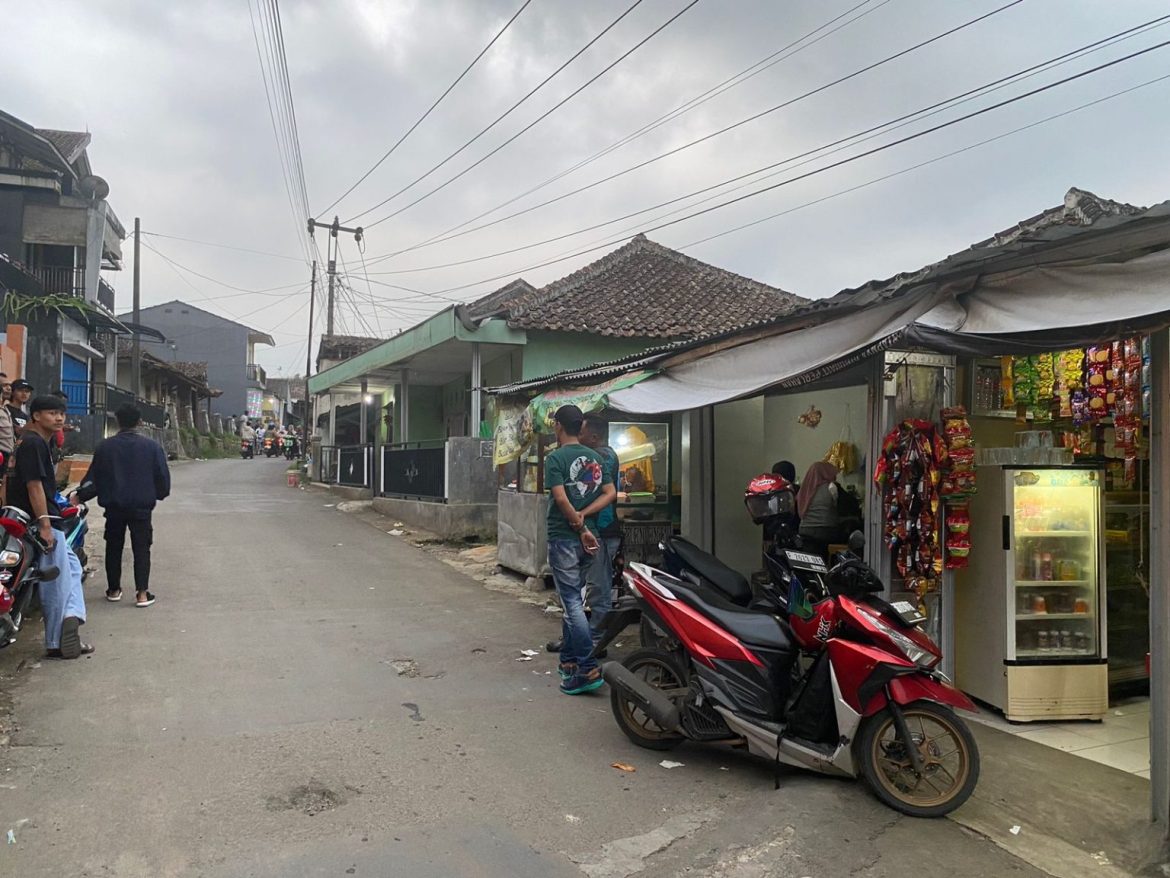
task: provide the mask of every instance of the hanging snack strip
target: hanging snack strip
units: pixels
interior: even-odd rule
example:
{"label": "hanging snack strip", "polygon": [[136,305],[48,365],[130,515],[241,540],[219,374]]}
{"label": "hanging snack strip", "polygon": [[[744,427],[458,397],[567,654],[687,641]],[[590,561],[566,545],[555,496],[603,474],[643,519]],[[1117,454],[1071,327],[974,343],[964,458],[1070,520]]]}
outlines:
{"label": "hanging snack strip", "polygon": [[967,568],[970,549],[969,530],[970,526],[969,499],[976,491],[975,448],[966,410],[961,405],[942,410],[942,435],[946,449],[946,457],[941,466],[940,495],[945,505],[944,530],[945,568],[950,569]]}
{"label": "hanging snack strip", "polygon": [[1141,438],[1141,404],[1143,361],[1140,338],[1131,338],[1112,343],[1111,362],[1113,372],[1113,417],[1116,447],[1122,454],[1124,462],[1124,478],[1127,483],[1133,484],[1137,474],[1137,453]]}
{"label": "hanging snack strip", "polygon": [[948,457],[945,443],[931,422],[907,419],[885,436],[874,478],[875,484],[883,491],[884,541],[892,554],[896,569],[905,582],[907,590],[914,591],[920,598],[920,609],[924,610],[923,596],[936,590],[942,569],[942,560],[938,537],[939,525],[941,467]]}

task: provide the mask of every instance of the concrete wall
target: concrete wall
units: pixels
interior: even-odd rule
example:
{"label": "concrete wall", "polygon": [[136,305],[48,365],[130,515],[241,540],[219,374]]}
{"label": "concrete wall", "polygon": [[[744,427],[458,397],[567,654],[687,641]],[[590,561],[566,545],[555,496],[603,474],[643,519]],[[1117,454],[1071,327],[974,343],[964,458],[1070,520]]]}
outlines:
{"label": "concrete wall", "polygon": [[256,384],[247,380],[246,369],[248,362],[248,328],[195,308],[178,302],[141,309],[141,324],[161,331],[174,346],[142,339],[142,350],[166,361],[205,361],[208,365],[208,385],[223,390],[223,395],[212,401],[212,412],[225,416],[242,414],[246,410],[247,388]]}
{"label": "concrete wall", "polygon": [[752,477],[767,469],[761,462],[767,457],[764,441],[764,401],[762,396],[714,406],[714,531],[713,550],[719,559],[747,576],[761,566],[762,538],[759,527],[753,524],[744,507],[743,494],[745,487]]}
{"label": "concrete wall", "polygon": [[449,503],[480,503],[491,504],[495,502],[497,493],[497,476],[491,457],[480,457],[482,440],[472,437],[454,437],[447,440],[446,477]]}
{"label": "concrete wall", "polygon": [[443,539],[489,539],[497,531],[496,504],[449,504],[381,497],[373,500],[373,508],[383,515],[430,532]]}
{"label": "concrete wall", "polygon": [[[769,470],[773,462],[786,458],[795,464],[798,480],[802,480],[809,466],[823,459],[834,442],[850,436],[857,449],[859,465],[868,443],[867,413],[868,390],[866,386],[850,387],[811,391],[766,397],[764,404],[764,457],[759,462],[761,472]],[[822,412],[822,420],[814,430],[797,422],[799,416],[808,410],[811,404]],[[867,480],[860,471],[840,477],[841,484],[856,486],[864,496]]]}
{"label": "concrete wall", "polygon": [[[26,355],[24,366],[24,377],[32,383],[35,389],[34,396],[44,394],[61,386],[61,319],[55,314],[47,314],[40,312],[37,317],[26,319],[27,334]],[[14,379],[19,376],[9,375]]]}
{"label": "concrete wall", "polygon": [[527,379],[548,376],[566,369],[585,366],[640,352],[647,348],[665,343],[663,339],[631,338],[611,338],[580,333],[529,331],[527,335],[528,340],[523,352],[522,378]]}
{"label": "concrete wall", "polygon": [[544,494],[514,492],[500,490],[498,494],[497,560],[502,566],[529,576],[542,576],[547,565],[547,533],[546,526],[548,503],[548,496]]}

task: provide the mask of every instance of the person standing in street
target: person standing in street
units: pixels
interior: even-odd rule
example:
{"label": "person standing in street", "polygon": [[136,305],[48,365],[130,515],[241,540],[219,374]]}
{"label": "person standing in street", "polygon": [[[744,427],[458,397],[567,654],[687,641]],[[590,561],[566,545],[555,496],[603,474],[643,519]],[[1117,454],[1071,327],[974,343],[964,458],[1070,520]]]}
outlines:
{"label": "person standing in street", "polygon": [[89,471],[74,495],[80,502],[96,496],[105,513],[107,600],[113,602],[121,600],[122,557],[127,529],[132,543],[137,608],[150,607],[156,598],[149,590],[153,533],[152,512],[158,501],[165,499],[170,493],[170,476],[165,452],[160,444],[136,431],[142,415],[134,405],[124,404],[114,413],[120,429],[116,435],[97,444]]}
{"label": "person standing in street", "polygon": [[19,443],[23,430],[29,421],[30,413],[28,408],[30,399],[34,390],[33,386],[25,379],[18,379],[12,383],[12,391],[11,400],[6,404],[13,422],[16,438]]}
{"label": "person standing in street", "polygon": [[54,579],[40,581],[39,592],[45,631],[44,637],[47,656],[71,659],[93,652],[94,648],[80,640],[80,626],[86,622],[86,611],[82,587],[82,566],[60,530],[60,510],[55,503],[56,480],[49,442],[56,431],[62,428],[65,418],[65,404],[57,397],[44,396],[33,399],[29,411],[29,420],[16,453],[10,486],[10,503],[29,513],[33,519],[41,542],[45,549],[42,567],[54,567],[58,572]]}
{"label": "person standing in street", "polygon": [[559,672],[562,679],[561,692],[570,696],[597,690],[604,682],[592,653],[593,643],[589,623],[584,611],[584,594],[587,574],[594,555],[599,551],[596,517],[582,514],[596,499],[616,494],[612,477],[606,478],[600,457],[578,441],[585,417],[576,405],[564,405],[554,414],[554,425],[558,446],[547,458],[545,464],[545,482],[550,494],[547,518],[548,559],[563,611]]}
{"label": "person standing in street", "polygon": [[[609,425],[599,414],[586,415],[580,438],[581,442],[599,455],[602,464],[603,482],[615,484],[615,492],[605,492],[582,512],[587,517],[596,515],[598,532],[599,550],[594,557],[588,575],[591,635],[595,644],[599,639],[605,618],[612,608],[613,566],[621,547],[622,537],[621,526],[616,513],[617,487],[620,465],[616,451],[608,445]],[[605,658],[604,654],[598,654],[596,658]]]}
{"label": "person standing in street", "polygon": [[0,463],[0,506],[6,505],[6,484],[7,474],[13,464],[13,458],[16,446],[16,438],[14,424],[7,404],[11,401],[12,386],[6,375],[0,373],[0,454],[4,458]]}

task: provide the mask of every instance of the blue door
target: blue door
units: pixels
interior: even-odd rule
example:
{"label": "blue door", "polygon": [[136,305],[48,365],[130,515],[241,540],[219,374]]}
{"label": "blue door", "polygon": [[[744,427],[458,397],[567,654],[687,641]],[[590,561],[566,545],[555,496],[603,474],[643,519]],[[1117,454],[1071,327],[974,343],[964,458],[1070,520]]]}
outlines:
{"label": "blue door", "polygon": [[89,381],[89,367],[87,362],[63,352],[61,372],[62,390],[66,394],[70,413],[88,413]]}

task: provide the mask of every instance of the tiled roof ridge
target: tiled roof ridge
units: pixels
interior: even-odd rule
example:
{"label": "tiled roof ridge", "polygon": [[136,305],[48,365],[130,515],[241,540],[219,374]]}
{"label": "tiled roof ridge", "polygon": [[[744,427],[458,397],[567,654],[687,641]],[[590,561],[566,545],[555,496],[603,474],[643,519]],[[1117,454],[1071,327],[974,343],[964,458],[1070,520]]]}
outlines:
{"label": "tiled roof ridge", "polygon": [[981,249],[1005,244],[1043,229],[1058,225],[1091,226],[1105,216],[1132,216],[1143,212],[1149,208],[1101,197],[1088,190],[1071,187],[1065,195],[1063,203],[1019,222],[1007,229],[971,245],[970,249]]}
{"label": "tiled roof ridge", "polygon": [[784,290],[710,264],[687,255],[650,239],[643,233],[639,233],[624,245],[581,268],[540,288],[535,295],[509,316],[516,319],[526,312],[539,308],[558,298],[572,292],[590,281],[618,267],[641,253],[651,253],[671,260],[699,272],[723,277],[751,287],[756,291],[788,297],[794,305],[809,301]]}
{"label": "tiled roof ridge", "polygon": [[43,128],[35,128],[36,133],[48,140],[60,151],[67,162],[73,163],[76,159],[88,146],[92,138],[91,133],[63,129]]}

